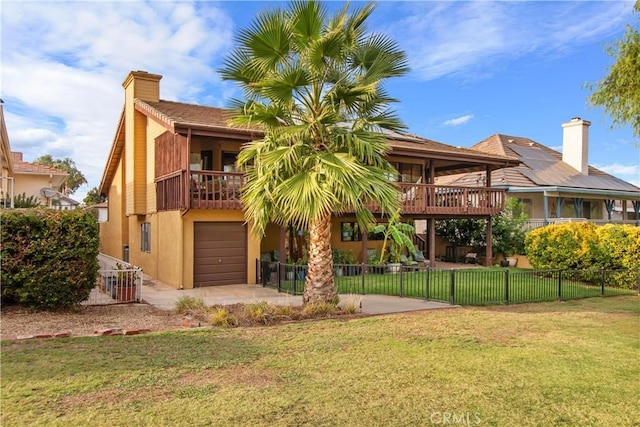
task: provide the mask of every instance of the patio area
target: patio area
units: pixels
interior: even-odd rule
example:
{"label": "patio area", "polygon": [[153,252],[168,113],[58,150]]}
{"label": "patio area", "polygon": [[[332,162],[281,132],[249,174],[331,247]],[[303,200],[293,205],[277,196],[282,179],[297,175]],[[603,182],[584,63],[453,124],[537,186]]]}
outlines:
{"label": "patio area", "polygon": [[[284,293],[278,293],[277,290],[259,285],[249,285],[245,284],[213,286],[182,290],[175,289],[161,282],[153,280],[145,280],[142,289],[142,301],[156,307],[169,310],[175,308],[175,304],[181,298],[187,296],[202,299],[206,305],[227,305],[239,303],[250,303],[258,301],[265,301],[277,305],[287,305],[298,306],[302,305],[302,296],[295,296]],[[382,314],[459,307],[445,303],[409,298],[404,298],[392,296],[377,295],[340,294],[341,303],[356,303],[360,305],[362,314]]]}

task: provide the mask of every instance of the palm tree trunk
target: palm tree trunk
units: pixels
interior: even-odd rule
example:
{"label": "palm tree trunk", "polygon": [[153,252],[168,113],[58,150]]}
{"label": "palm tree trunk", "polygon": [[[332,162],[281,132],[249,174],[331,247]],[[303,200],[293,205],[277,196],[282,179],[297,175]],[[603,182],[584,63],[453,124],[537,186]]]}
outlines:
{"label": "palm tree trunk", "polygon": [[305,288],[303,298],[303,303],[305,304],[316,302],[329,302],[338,304],[338,296],[333,273],[333,262],[330,242],[331,236],[331,215],[329,214],[323,218],[313,221],[309,224],[310,242],[309,250],[308,273],[306,277]]}

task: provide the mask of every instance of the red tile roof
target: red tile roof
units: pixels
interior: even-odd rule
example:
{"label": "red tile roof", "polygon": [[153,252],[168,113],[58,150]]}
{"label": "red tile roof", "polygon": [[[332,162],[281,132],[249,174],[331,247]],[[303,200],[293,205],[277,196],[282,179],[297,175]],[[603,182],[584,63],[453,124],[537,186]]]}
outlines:
{"label": "red tile roof", "polygon": [[28,162],[22,160],[23,156],[22,152],[12,152],[13,163],[13,167],[14,173],[46,174],[63,175],[68,175],[68,172],[54,167]]}

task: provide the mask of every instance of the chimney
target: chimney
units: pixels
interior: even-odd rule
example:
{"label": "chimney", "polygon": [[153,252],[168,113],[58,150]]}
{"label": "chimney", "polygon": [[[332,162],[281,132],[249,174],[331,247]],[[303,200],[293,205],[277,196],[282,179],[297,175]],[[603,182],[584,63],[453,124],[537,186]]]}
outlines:
{"label": "chimney", "polygon": [[562,124],[563,130],[563,139],[562,160],[583,175],[588,175],[588,128],[592,123],[575,116],[568,122]]}
{"label": "chimney", "polygon": [[161,75],[151,74],[145,71],[131,71],[122,85],[125,89],[125,93],[130,95],[131,99],[139,98],[144,101],[157,102],[159,101],[159,82],[162,77]]}

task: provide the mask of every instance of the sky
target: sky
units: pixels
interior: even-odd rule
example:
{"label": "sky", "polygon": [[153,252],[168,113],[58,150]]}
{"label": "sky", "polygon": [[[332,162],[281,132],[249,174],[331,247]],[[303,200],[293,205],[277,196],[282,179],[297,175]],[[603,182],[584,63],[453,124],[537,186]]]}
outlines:
{"label": "sky", "polygon": [[[399,102],[394,106],[410,133],[455,146],[468,147],[496,133],[527,137],[561,152],[563,123],[576,116],[591,121],[589,137],[589,164],[627,181],[640,186],[640,141],[633,137],[631,127],[611,129],[612,122],[603,109],[590,107],[587,102],[590,92],[586,85],[603,79],[613,60],[604,50],[622,37],[626,25],[639,25],[632,1],[508,2],[504,1],[422,2],[401,2],[381,1],[368,22],[369,31],[387,34],[406,51],[411,69],[407,75],[387,81],[386,88]],[[12,151],[22,151],[26,162],[48,153],[55,158],[71,157],[89,182],[71,196],[80,202],[91,188],[99,186],[124,101],[123,81],[131,69],[163,75],[160,90],[161,99],[221,107],[242,93],[232,82],[222,82],[217,71],[234,45],[234,38],[240,30],[249,27],[257,14],[267,8],[286,7],[287,2],[209,1],[1,1],[0,6],[0,90]],[[331,11],[343,7],[345,2],[326,2]]]}

